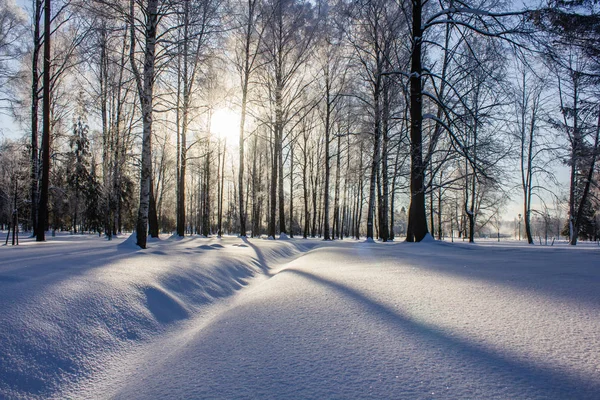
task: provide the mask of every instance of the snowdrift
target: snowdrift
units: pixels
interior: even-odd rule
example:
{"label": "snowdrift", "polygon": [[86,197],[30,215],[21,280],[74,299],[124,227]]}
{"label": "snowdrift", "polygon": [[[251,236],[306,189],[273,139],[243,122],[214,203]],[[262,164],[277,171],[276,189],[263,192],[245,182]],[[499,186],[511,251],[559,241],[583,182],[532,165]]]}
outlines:
{"label": "snowdrift", "polygon": [[561,243],[548,247],[496,242],[450,243],[429,240],[425,243],[302,240],[244,240],[237,238],[168,238],[150,242],[149,250],[138,250],[133,239],[108,242],[96,237],[60,236],[40,245],[23,240],[21,247],[0,247],[0,398],[110,398],[125,399],[176,398],[365,399],[369,398],[444,399],[471,398],[500,399],[597,399],[600,392],[600,247],[588,245],[573,248]]}
{"label": "snowdrift", "polygon": [[212,239],[187,238],[183,239],[172,238],[150,242],[148,249],[143,251],[135,246],[135,238],[106,241],[95,236],[75,236],[58,236],[47,243],[38,244],[22,240],[19,247],[5,247],[0,250],[0,366],[0,398],[45,398],[55,395],[59,389],[94,373],[100,366],[140,343],[147,341],[223,299],[230,297],[256,277],[264,276],[271,264],[279,264],[315,244],[308,243],[259,241],[259,247],[251,241],[234,238]]}

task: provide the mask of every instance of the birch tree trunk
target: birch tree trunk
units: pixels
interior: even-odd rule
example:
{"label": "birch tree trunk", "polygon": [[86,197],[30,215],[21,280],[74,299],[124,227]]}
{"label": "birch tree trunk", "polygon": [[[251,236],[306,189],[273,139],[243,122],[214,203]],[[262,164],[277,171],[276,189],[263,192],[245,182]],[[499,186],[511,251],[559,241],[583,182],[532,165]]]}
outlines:
{"label": "birch tree trunk", "polygon": [[152,170],[152,133],[153,111],[153,87],[155,75],[155,55],[158,14],[158,0],[148,0],[145,12],[145,41],[143,75],[139,71],[135,58],[135,34],[134,1],[130,0],[130,34],[131,38],[130,49],[130,62],[137,84],[142,112],[143,124],[140,188],[139,206],[136,227],[137,245],[143,249],[147,247],[148,218],[151,200]]}

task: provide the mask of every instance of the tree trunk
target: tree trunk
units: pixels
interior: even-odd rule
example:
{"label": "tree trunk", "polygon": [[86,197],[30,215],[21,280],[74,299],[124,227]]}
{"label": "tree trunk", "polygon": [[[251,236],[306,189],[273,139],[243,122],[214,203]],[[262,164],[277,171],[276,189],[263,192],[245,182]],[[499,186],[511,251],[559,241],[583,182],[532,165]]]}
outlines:
{"label": "tree trunk", "polygon": [[135,50],[134,1],[130,0],[130,7],[130,62],[136,78],[142,111],[143,123],[143,130],[141,164],[140,192],[139,205],[136,227],[137,245],[143,249],[146,249],[147,239],[148,219],[150,208],[152,184],[152,147],[153,93],[156,37],[158,18],[158,0],[148,0],[146,13],[144,63],[143,78],[139,73],[135,59]]}
{"label": "tree trunk", "polygon": [[45,232],[48,222],[48,199],[49,181],[50,159],[50,88],[51,82],[50,78],[51,58],[51,0],[45,0],[44,5],[44,35],[43,88],[43,127],[42,150],[42,181],[40,199],[38,225],[36,241],[45,241]]}
{"label": "tree trunk", "polygon": [[150,193],[149,198],[148,221],[148,229],[149,233],[152,238],[159,238],[159,229],[156,198],[154,191],[154,186],[151,178],[150,180]]}
{"label": "tree trunk", "polygon": [[109,64],[107,54],[107,29],[103,22],[100,32],[99,45],[100,49],[99,70],[100,96],[99,94],[101,113],[102,137],[103,142],[102,151],[102,172],[104,192],[104,203],[102,210],[104,214],[103,223],[106,237],[110,240],[112,237],[112,217],[114,197],[111,174],[114,174],[112,158],[114,155],[114,133],[109,124],[108,79],[108,66]]}
{"label": "tree trunk", "polygon": [[293,139],[290,143],[290,200],[289,204],[290,226],[289,224],[290,230],[290,237],[294,237],[294,200],[293,202],[294,196],[293,190],[294,188],[294,142]]}
{"label": "tree trunk", "polygon": [[443,233],[442,230],[442,191],[441,182],[443,181],[442,177],[442,173],[440,171],[440,186],[438,192],[438,240],[442,240]]}
{"label": "tree trunk", "polygon": [[334,202],[333,233],[332,232],[333,237],[340,238],[340,185],[341,152],[341,134],[338,134],[337,141],[336,168],[335,180],[334,197]]}
{"label": "tree trunk", "polygon": [[331,123],[330,119],[331,117],[331,108],[329,84],[329,77],[326,75],[326,93],[325,100],[326,104],[325,125],[325,170],[323,196],[324,217],[323,238],[325,240],[331,240],[330,234],[329,215],[329,197],[330,175],[330,145]]}
{"label": "tree trunk", "polygon": [[410,116],[411,120],[410,135],[410,155],[411,161],[410,184],[411,196],[406,241],[411,242],[419,242],[426,236],[428,232],[425,208],[425,193],[424,180],[425,166],[423,165],[422,148],[422,65],[421,55],[422,45],[422,0],[413,0],[412,27],[412,33],[413,47],[411,57],[410,96]]}
{"label": "tree trunk", "polygon": [[586,204],[595,170],[595,166],[598,152],[599,148],[600,130],[600,111],[599,109],[597,125],[595,135],[594,145],[592,149],[592,157],[587,175],[585,178],[586,179],[584,189],[580,199],[574,223],[575,240],[570,243],[572,245],[576,245],[577,238],[579,230],[579,226],[583,215],[584,208]]}
{"label": "tree trunk", "polygon": [[359,167],[357,175],[358,191],[357,202],[356,225],[355,229],[356,231],[356,240],[360,239],[360,227],[362,216],[362,210],[364,198],[364,183],[362,177],[362,171],[364,170],[364,166],[362,154],[363,154],[364,150],[363,142],[361,141],[360,147],[359,158]]}
{"label": "tree trunk", "polygon": [[38,118],[39,96],[39,71],[38,67],[39,61],[39,55],[42,45],[40,35],[40,27],[42,7],[42,0],[35,0],[34,25],[32,65],[32,90],[31,119],[31,212],[32,236],[37,236],[38,228],[38,196],[39,174],[39,162],[38,158],[39,154],[38,143]]}
{"label": "tree trunk", "polygon": [[304,210],[304,221],[303,238],[307,238],[309,234],[310,224],[309,196],[308,177],[308,135],[306,131],[303,131],[303,159],[302,172],[303,188]]}
{"label": "tree trunk", "polygon": [[203,183],[202,211],[202,225],[201,230],[203,235],[207,238],[210,234],[210,157],[211,153],[210,144],[210,136],[207,141],[207,148],[206,150],[205,161]]}
{"label": "tree trunk", "polygon": [[479,117],[479,98],[478,94],[479,88],[475,89],[475,104],[473,128],[473,149],[472,162],[471,193],[470,206],[468,210],[466,210],[469,222],[469,242],[474,243],[475,226],[476,218],[476,209],[477,185],[477,160]]}
{"label": "tree trunk", "polygon": [[348,201],[348,188],[349,182],[350,160],[350,135],[348,132],[347,139],[347,149],[346,168],[346,172],[344,176],[344,185],[342,206],[343,214],[342,218],[342,222],[340,230],[340,239],[343,239],[343,236],[349,236],[349,232],[348,228],[349,224],[349,213],[347,201]]}
{"label": "tree trunk", "polygon": [[252,237],[256,237],[260,235],[259,222],[259,213],[258,194],[259,176],[256,175],[261,173],[257,169],[257,160],[258,156],[257,152],[258,142],[258,135],[255,134],[253,144],[252,169],[252,178],[251,176],[252,184],[252,234],[251,232]]}
{"label": "tree trunk", "polygon": [[248,0],[248,17],[245,34],[244,55],[243,66],[241,70],[242,92],[239,143],[239,164],[238,181],[239,207],[240,237],[246,237],[246,222],[247,218],[246,211],[246,206],[244,198],[243,182],[244,176],[244,167],[245,123],[247,110],[248,94],[248,88],[252,67],[251,56],[250,56],[254,18],[256,4],[256,0]]}
{"label": "tree trunk", "polygon": [[222,160],[218,160],[218,163],[221,163],[220,174],[217,175],[220,176],[220,182],[218,182],[219,187],[218,210],[218,222],[217,233],[220,238],[223,234],[222,227],[223,201],[224,187],[224,170],[226,151],[225,152],[226,146],[226,141],[224,141],[223,147]]}
{"label": "tree trunk", "polygon": [[279,221],[279,226],[280,234],[287,234],[285,212],[284,186],[283,185],[284,180],[283,167],[283,126],[281,126],[281,129],[277,143],[278,143],[277,155],[278,171],[278,183],[277,187],[278,191],[278,199]]}
{"label": "tree trunk", "polygon": [[[272,161],[271,177],[270,186],[270,205],[269,203],[270,210],[269,227],[269,231],[268,235],[273,239],[275,239],[276,231],[276,218],[277,210],[276,206],[277,198],[277,189],[278,167],[278,158],[277,151],[278,147],[277,142],[277,133],[273,131],[272,152]],[[275,127],[274,131],[277,131],[277,127]]]}
{"label": "tree trunk", "polygon": [[389,193],[388,170],[388,157],[389,135],[389,120],[390,116],[389,103],[389,98],[388,83],[384,87],[383,95],[384,105],[383,103],[382,124],[382,140],[381,169],[382,191],[381,214],[381,219],[379,224],[380,228],[380,235],[383,241],[387,242],[389,238],[389,227],[388,223],[389,207]]}
{"label": "tree trunk", "polygon": [[247,100],[247,88],[248,80],[245,78],[242,90],[242,94],[241,115],[240,122],[239,145],[239,165],[238,178],[239,212],[240,234],[241,237],[246,237],[246,222],[247,218],[246,213],[246,207],[244,195],[244,162],[245,164],[244,155],[244,146],[245,142],[244,133],[246,116]]}
{"label": "tree trunk", "polygon": [[376,85],[374,89],[374,120],[373,155],[371,165],[371,170],[369,192],[369,199],[367,215],[367,240],[374,238],[374,219],[376,195],[377,183],[380,161],[381,134],[380,119],[381,115],[380,110],[380,86],[381,76],[378,74]]}
{"label": "tree trunk", "polygon": [[312,201],[313,209],[312,218],[312,222],[311,237],[316,237],[317,233],[317,198],[318,172],[316,172],[311,176],[312,190]]}
{"label": "tree trunk", "polygon": [[392,179],[391,192],[390,220],[390,240],[395,240],[395,199],[397,182],[399,169],[400,169],[399,162],[400,150],[399,152],[399,145],[396,150],[396,154],[394,163],[394,167]]}

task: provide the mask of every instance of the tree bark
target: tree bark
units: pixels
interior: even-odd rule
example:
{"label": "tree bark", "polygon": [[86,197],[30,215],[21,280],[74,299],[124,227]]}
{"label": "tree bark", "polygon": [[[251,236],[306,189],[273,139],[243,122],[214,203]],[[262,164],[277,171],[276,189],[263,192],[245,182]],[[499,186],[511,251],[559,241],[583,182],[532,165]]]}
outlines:
{"label": "tree bark", "polygon": [[257,161],[258,156],[257,152],[258,142],[258,135],[255,134],[253,144],[252,169],[252,178],[251,176],[252,184],[252,237],[256,237],[260,235],[259,221],[260,219],[260,206],[258,196],[260,173],[257,168]]}
{"label": "tree bark", "polygon": [[411,57],[410,96],[410,114],[411,120],[410,137],[411,141],[410,146],[411,167],[410,180],[411,199],[409,209],[409,217],[406,240],[410,242],[419,242],[428,234],[425,206],[424,167],[422,153],[422,123],[423,119],[422,110],[422,34],[422,0],[412,0],[412,33],[413,47]]}
{"label": "tree bark", "polygon": [[152,238],[159,238],[159,229],[156,198],[154,191],[154,186],[151,178],[150,183],[149,208],[148,213],[148,232]]}
{"label": "tree bark", "polygon": [[340,238],[340,179],[341,157],[341,134],[337,134],[337,139],[336,167],[335,179],[334,196],[334,206],[333,227],[332,234],[333,238]]}
{"label": "tree bark", "polygon": [[223,147],[222,160],[218,161],[221,165],[220,178],[220,182],[218,182],[219,188],[219,197],[218,202],[219,200],[218,211],[218,224],[217,233],[220,238],[223,234],[222,225],[223,206],[224,184],[224,171],[226,152],[226,141],[224,141]]}
{"label": "tree bark", "polygon": [[278,191],[278,199],[279,221],[279,226],[280,234],[287,234],[285,212],[284,184],[283,163],[283,124],[281,124],[278,140],[277,156],[278,170],[278,183],[277,187]]}
{"label": "tree bark", "polygon": [[45,233],[48,222],[48,198],[49,182],[50,160],[50,119],[51,115],[50,104],[50,91],[51,79],[50,81],[51,57],[51,0],[45,0],[44,5],[44,40],[43,81],[43,127],[42,150],[42,179],[38,220],[38,225],[36,241],[45,241]]}
{"label": "tree bark", "polygon": [[308,133],[305,129],[303,132],[303,164],[302,169],[303,187],[304,209],[304,225],[303,236],[306,240],[309,234],[310,224],[309,194],[308,177],[308,140],[309,138]]}
{"label": "tree bark", "polygon": [[42,46],[40,35],[40,27],[42,8],[42,0],[36,0],[34,13],[33,53],[32,58],[32,82],[31,127],[31,205],[32,236],[37,236],[38,228],[38,196],[39,174],[39,162],[38,158],[39,154],[38,143],[38,119],[39,97],[39,71],[38,67],[39,61],[39,53]]}
{"label": "tree bark", "polygon": [[239,140],[239,160],[238,183],[238,191],[240,234],[241,237],[246,237],[246,222],[247,218],[246,213],[246,207],[244,195],[244,162],[245,164],[244,155],[244,145],[245,143],[244,132],[246,116],[247,98],[247,81],[246,79],[242,91],[242,99]]}
{"label": "tree bark", "polygon": [[203,184],[202,197],[202,222],[201,231],[203,236],[208,237],[211,230],[210,223],[210,159],[211,155],[210,140],[210,131],[207,140],[205,159],[204,172]]}
{"label": "tree bark", "polygon": [[290,186],[289,213],[290,217],[289,221],[290,233],[290,237],[293,238],[294,236],[294,140],[290,140]]}
{"label": "tree bark", "polygon": [[331,114],[331,108],[329,84],[329,77],[326,75],[326,95],[325,100],[326,104],[325,125],[325,170],[323,194],[324,219],[323,236],[323,240],[331,240],[330,234],[329,213],[329,197],[330,175],[330,140],[331,120],[330,122]]}
{"label": "tree bark", "polygon": [[369,199],[367,215],[367,240],[374,238],[374,219],[377,183],[380,161],[381,136],[380,117],[381,119],[380,104],[380,91],[381,75],[377,74],[375,87],[373,93],[374,99],[374,115],[373,150],[373,155],[371,163],[371,167],[369,193]]}
{"label": "tree bark", "polygon": [[583,211],[590,191],[591,185],[595,170],[595,166],[598,152],[599,148],[600,130],[600,110],[599,110],[597,123],[595,135],[594,145],[592,149],[592,156],[589,169],[586,178],[584,189],[580,199],[574,224],[575,242],[569,244],[575,245],[577,239],[579,226],[583,215]]}
{"label": "tree bark", "polygon": [[381,210],[381,219],[379,224],[380,228],[380,233],[381,239],[385,242],[387,242],[389,238],[389,229],[388,220],[389,210],[389,192],[388,169],[389,130],[390,104],[388,83],[386,83],[383,92],[383,101],[384,101],[382,113],[382,143],[381,166],[382,193]]}
{"label": "tree bark", "polygon": [[[271,171],[270,192],[270,205],[269,203],[270,210],[269,227],[269,231],[268,235],[273,239],[275,239],[276,231],[276,219],[277,209],[276,205],[277,199],[278,157],[277,133],[273,132],[272,149],[271,156],[272,154],[272,167]],[[277,131],[277,121],[276,126],[274,131]]]}
{"label": "tree bark", "polygon": [[[183,29],[183,75],[181,80],[183,88],[182,99],[183,101],[181,113],[181,124],[180,137],[178,137],[178,153],[179,157],[178,162],[179,168],[178,172],[177,193],[177,232],[178,236],[183,237],[185,233],[186,218],[185,197],[186,176],[187,156],[187,133],[190,103],[190,92],[188,64],[189,48],[189,1],[184,1]],[[179,84],[179,76],[178,78],[178,86]]]}
{"label": "tree bark", "polygon": [[153,87],[155,75],[155,52],[158,17],[158,0],[147,0],[145,35],[144,64],[143,77],[139,73],[134,56],[135,52],[134,1],[130,0],[130,27],[131,37],[130,62],[136,78],[142,111],[143,123],[143,130],[141,164],[140,191],[139,206],[136,227],[137,245],[143,249],[147,247],[148,216],[150,210],[152,178],[152,133],[153,111]]}

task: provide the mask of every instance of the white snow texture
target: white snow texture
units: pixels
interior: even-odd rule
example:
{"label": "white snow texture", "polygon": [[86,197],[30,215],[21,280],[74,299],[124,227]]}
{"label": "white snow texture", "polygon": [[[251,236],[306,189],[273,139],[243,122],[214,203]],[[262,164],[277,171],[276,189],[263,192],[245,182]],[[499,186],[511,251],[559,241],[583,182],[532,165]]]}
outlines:
{"label": "white snow texture", "polygon": [[40,244],[23,239],[21,246],[0,248],[0,398],[243,399],[600,399],[600,248],[591,245],[574,248],[562,244],[549,247],[483,242],[475,245],[429,241],[417,244],[290,239],[286,240],[179,237],[150,242],[147,250],[136,249],[132,239],[107,241],[93,236],[63,235]]}

